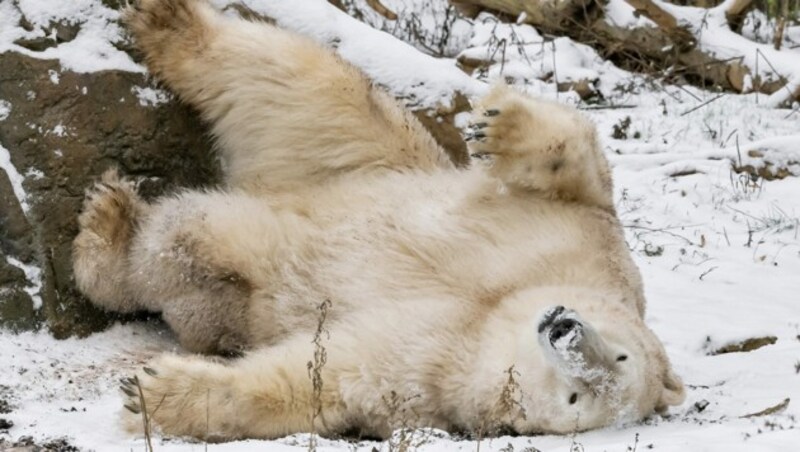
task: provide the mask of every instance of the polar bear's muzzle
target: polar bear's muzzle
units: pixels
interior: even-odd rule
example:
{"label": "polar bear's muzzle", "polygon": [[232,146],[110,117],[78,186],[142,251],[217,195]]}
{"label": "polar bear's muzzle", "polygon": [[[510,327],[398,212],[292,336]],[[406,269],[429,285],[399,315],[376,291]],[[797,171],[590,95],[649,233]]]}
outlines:
{"label": "polar bear's muzzle", "polygon": [[614,366],[613,355],[606,343],[590,324],[581,318],[575,311],[559,305],[548,309],[541,317],[537,330],[540,345],[544,351],[548,361],[555,366],[561,375],[567,378],[576,378],[587,383],[597,383],[601,381],[607,381],[611,377]]}

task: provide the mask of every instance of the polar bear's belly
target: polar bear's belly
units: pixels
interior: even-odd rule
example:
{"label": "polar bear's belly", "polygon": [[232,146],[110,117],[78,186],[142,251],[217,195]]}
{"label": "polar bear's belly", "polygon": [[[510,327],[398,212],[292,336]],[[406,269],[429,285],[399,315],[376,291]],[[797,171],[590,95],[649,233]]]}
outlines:
{"label": "polar bear's belly", "polygon": [[411,298],[474,297],[537,285],[573,284],[606,285],[616,277],[607,270],[607,256],[628,253],[620,242],[617,224],[590,208],[541,199],[519,199],[500,193],[484,193],[493,186],[479,176],[457,174],[390,179],[370,186],[368,192],[357,192],[350,198],[355,205],[334,226],[325,228],[319,244],[327,250],[312,272],[315,287],[346,304],[374,306],[379,303]]}

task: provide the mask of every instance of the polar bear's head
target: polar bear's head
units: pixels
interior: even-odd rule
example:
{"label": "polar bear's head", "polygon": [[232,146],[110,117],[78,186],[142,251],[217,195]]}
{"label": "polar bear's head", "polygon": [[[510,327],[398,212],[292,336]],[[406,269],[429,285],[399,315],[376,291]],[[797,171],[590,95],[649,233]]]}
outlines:
{"label": "polar bear's head", "polygon": [[661,342],[636,313],[622,304],[604,297],[585,300],[583,295],[575,298],[565,297],[563,304],[551,306],[535,315],[533,335],[526,334],[516,349],[519,377],[521,415],[512,422],[514,429],[522,433],[545,432],[564,433],[590,429],[612,424],[638,420],[657,412],[665,412],[669,406],[681,404],[685,397],[683,384],[673,371]]}

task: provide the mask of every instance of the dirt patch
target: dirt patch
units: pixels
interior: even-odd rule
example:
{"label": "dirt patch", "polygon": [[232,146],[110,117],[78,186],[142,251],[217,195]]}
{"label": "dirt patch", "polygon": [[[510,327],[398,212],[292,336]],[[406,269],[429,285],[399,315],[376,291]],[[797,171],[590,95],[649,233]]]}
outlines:
{"label": "dirt patch", "polygon": [[7,452],[80,452],[80,449],[72,445],[65,439],[56,439],[37,444],[32,437],[26,436],[14,441],[10,441],[0,438],[0,450]]}
{"label": "dirt patch", "polygon": [[774,336],[767,336],[763,337],[751,338],[742,341],[726,345],[709,353],[711,355],[715,355],[740,352],[749,352],[761,348],[765,346],[774,344],[778,339]]}

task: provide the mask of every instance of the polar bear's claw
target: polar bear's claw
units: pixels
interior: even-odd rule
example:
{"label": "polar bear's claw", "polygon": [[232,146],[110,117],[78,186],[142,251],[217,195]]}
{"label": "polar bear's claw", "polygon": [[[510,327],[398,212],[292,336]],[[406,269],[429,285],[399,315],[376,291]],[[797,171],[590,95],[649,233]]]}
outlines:
{"label": "polar bear's claw", "polygon": [[120,390],[129,397],[134,397],[137,395],[135,391],[129,387],[124,385],[122,385],[121,387],[120,385]]}
{"label": "polar bear's claw", "polygon": [[129,411],[134,414],[139,414],[141,413],[141,409],[136,405],[129,404],[125,404],[124,407],[125,408]]}

